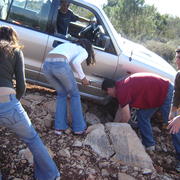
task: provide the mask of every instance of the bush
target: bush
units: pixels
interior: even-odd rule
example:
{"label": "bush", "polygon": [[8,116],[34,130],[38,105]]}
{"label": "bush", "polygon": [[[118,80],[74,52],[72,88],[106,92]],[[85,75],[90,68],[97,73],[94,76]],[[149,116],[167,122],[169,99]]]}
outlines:
{"label": "bush", "polygon": [[146,41],[145,46],[149,49],[157,54],[167,61],[169,63],[174,66],[174,64],[175,50],[177,46],[175,47],[174,45],[170,44],[157,41],[153,40],[149,40],[151,41]]}

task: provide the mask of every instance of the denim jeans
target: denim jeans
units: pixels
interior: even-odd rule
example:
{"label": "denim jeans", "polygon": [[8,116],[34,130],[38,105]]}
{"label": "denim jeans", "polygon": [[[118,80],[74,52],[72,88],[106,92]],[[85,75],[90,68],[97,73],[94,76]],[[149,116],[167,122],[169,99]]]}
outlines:
{"label": "denim jeans", "polygon": [[53,180],[57,177],[61,175],[60,174],[54,162],[51,158],[46,148],[41,140],[39,136],[33,127],[29,118],[27,114],[23,108],[20,102],[16,99],[15,95],[10,95],[10,101],[5,103],[0,103],[0,126],[3,126],[11,130],[25,143],[26,143],[31,152],[32,152],[34,161],[34,172],[36,179],[41,180]]}
{"label": "denim jeans", "polygon": [[69,64],[68,64],[65,59],[64,61],[53,62],[45,61],[43,68],[44,73],[51,86],[55,88],[57,92],[56,108],[55,121],[55,129],[58,130],[65,130],[68,128],[67,111],[67,96],[70,95],[70,108],[72,116],[72,130],[75,132],[84,131],[86,128],[86,123],[84,119],[81,104],[80,96],[76,81],[74,77],[73,73]]}
{"label": "denim jeans", "polygon": [[162,114],[163,122],[163,123],[167,123],[168,122],[168,118],[170,110],[171,103],[173,94],[173,90],[174,88],[172,84],[170,82],[166,98],[164,102],[161,107],[157,108],[145,109],[141,109],[137,110],[137,114],[138,126],[140,130],[142,138],[142,142],[145,147],[147,147],[155,145],[155,141],[154,141],[152,129],[151,122],[151,118],[155,112],[156,112],[159,108]]}
{"label": "denim jeans", "polygon": [[180,130],[178,133],[174,134],[172,134],[172,138],[174,147],[175,147],[176,155],[177,160],[179,160],[180,162]]}

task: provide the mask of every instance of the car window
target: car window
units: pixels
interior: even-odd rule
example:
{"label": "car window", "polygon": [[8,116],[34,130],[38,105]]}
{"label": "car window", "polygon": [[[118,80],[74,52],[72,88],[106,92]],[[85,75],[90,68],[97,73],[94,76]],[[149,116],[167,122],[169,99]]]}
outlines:
{"label": "car window", "polygon": [[[91,11],[83,7],[78,6],[73,4],[70,4],[70,8],[73,12],[73,13],[77,15],[85,18],[90,20],[94,18],[95,16]],[[81,22],[81,24],[88,25],[88,23],[86,22]]]}
{"label": "car window", "polygon": [[7,13],[8,11],[7,21],[34,29],[42,31],[45,31],[47,27],[48,19],[49,14],[51,6],[51,0],[11,0],[6,9]]}
{"label": "car window", "polygon": [[[95,47],[107,52],[114,53],[114,49],[111,41],[103,24],[99,17],[96,17],[96,14],[88,8],[80,6],[77,4],[70,3],[68,7],[69,11],[71,11],[72,12],[68,15],[59,11],[64,8],[61,8],[61,4],[60,6],[57,17],[56,22],[57,26],[57,30],[56,32],[65,36],[68,40],[72,40],[80,38],[86,38],[90,40]],[[63,28],[63,24],[65,27]],[[62,29],[65,31],[61,31]],[[76,16],[76,18],[73,17]]]}
{"label": "car window", "polygon": [[0,19],[1,19],[5,20],[7,16],[7,11],[9,6],[11,2],[11,0],[0,0]]}

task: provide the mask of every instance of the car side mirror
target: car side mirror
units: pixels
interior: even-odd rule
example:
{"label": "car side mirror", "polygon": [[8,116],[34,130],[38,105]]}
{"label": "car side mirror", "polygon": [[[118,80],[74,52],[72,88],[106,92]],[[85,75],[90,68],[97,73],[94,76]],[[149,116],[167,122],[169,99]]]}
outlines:
{"label": "car side mirror", "polygon": [[109,47],[110,43],[110,37],[105,34],[101,33],[100,33],[97,38],[95,44],[95,45],[104,49],[105,50]]}
{"label": "car side mirror", "polygon": [[102,43],[105,50],[106,49],[109,47],[110,41],[110,37],[106,35],[103,35],[102,39]]}

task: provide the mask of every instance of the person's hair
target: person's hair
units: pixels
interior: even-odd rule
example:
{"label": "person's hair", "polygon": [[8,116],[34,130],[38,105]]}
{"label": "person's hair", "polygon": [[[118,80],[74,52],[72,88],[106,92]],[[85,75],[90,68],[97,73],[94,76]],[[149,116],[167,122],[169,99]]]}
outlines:
{"label": "person's hair", "polygon": [[91,65],[90,64],[94,65],[95,63],[94,51],[92,45],[92,43],[87,39],[86,39],[83,38],[79,39],[73,42],[75,43],[82,46],[85,50],[86,48],[86,50],[88,54],[88,56],[86,60],[87,65]]}
{"label": "person's hair", "polygon": [[18,36],[16,32],[12,27],[4,26],[0,26],[0,56],[1,58],[9,56],[13,56],[14,54],[14,50],[16,49],[20,50],[22,47],[19,43],[19,41]]}
{"label": "person's hair", "polygon": [[101,88],[103,91],[107,91],[108,88],[112,88],[115,87],[115,81],[111,79],[104,79],[103,84],[102,82]]}
{"label": "person's hair", "polygon": [[180,46],[178,46],[178,47],[175,51],[175,52],[180,53]]}

